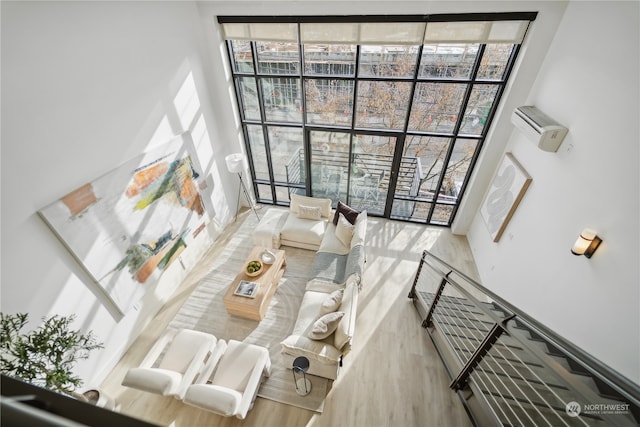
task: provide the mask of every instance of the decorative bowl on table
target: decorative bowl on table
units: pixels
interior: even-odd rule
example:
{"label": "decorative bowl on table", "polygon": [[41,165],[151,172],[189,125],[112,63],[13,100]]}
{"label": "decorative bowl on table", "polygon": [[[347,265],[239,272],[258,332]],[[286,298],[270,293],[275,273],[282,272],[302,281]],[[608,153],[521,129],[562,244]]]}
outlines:
{"label": "decorative bowl on table", "polygon": [[257,260],[252,260],[247,263],[244,270],[246,275],[250,277],[255,277],[261,274],[263,270],[263,264],[261,261]]}
{"label": "decorative bowl on table", "polygon": [[269,265],[274,263],[276,258],[275,254],[269,250],[265,249],[261,254],[261,260],[264,264],[268,264]]}

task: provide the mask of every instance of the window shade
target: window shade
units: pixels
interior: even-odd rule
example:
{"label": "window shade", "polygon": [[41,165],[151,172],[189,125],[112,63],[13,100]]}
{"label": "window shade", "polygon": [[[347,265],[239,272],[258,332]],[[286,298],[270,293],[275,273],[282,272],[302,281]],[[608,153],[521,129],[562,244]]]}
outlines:
{"label": "window shade", "polygon": [[297,24],[293,23],[226,23],[222,25],[225,40],[243,40],[266,41],[297,42]]}
{"label": "window shade", "polygon": [[301,43],[306,44],[312,43],[373,45],[386,44],[397,45],[401,44],[414,45],[421,44],[423,39],[425,23],[400,22],[378,23],[369,23],[300,23],[301,33]]}
{"label": "window shade", "polygon": [[422,44],[425,27],[425,23],[407,23],[398,22],[394,23],[362,23],[360,27],[361,28],[360,39],[360,44],[391,44],[395,45],[399,44],[416,45]]}
{"label": "window shade", "polygon": [[301,43],[306,44],[312,43],[343,44],[356,44],[359,38],[359,24],[355,23],[302,23],[300,25]]}
{"label": "window shade", "polygon": [[424,43],[439,43],[443,42],[454,43],[521,43],[528,25],[528,21],[480,21],[476,22],[428,22],[426,30]]}
{"label": "window shade", "polygon": [[[454,22],[374,22],[352,23],[300,23],[301,43],[380,45],[414,45],[432,43],[521,43],[530,21],[520,20],[518,21],[476,21]],[[224,23],[222,26],[225,40],[241,40],[297,42],[297,23]]]}
{"label": "window shade", "polygon": [[528,27],[529,21],[498,21],[492,23],[489,37],[487,41],[495,43],[498,42],[505,42],[518,44],[522,43],[525,34]]}

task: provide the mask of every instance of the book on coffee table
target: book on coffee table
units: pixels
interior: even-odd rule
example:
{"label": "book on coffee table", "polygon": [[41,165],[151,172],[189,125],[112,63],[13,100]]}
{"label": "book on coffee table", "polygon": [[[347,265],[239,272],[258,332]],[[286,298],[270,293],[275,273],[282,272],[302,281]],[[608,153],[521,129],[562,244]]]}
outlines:
{"label": "book on coffee table", "polygon": [[242,296],[250,298],[254,298],[258,291],[259,285],[258,283],[242,280],[238,284],[237,288],[234,292],[234,295]]}

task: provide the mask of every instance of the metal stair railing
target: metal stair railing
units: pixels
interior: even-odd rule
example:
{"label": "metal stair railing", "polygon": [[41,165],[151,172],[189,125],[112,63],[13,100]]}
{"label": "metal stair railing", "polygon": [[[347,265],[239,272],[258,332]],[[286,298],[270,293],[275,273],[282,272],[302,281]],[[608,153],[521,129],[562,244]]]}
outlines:
{"label": "metal stair railing", "polygon": [[409,295],[423,319],[422,326],[426,328],[452,378],[451,388],[460,395],[475,422],[480,425],[525,426],[555,425],[580,426],[636,426],[640,417],[640,387],[542,325],[474,280],[428,251],[424,250]]}

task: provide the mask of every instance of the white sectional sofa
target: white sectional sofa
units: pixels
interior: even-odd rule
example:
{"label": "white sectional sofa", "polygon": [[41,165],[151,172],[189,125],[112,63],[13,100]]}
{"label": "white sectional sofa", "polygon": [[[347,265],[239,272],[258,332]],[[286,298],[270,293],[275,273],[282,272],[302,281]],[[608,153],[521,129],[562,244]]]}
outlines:
{"label": "white sectional sofa", "polygon": [[[295,325],[291,335],[281,342],[284,367],[291,367],[295,358],[299,356],[306,356],[311,364],[307,373],[336,380],[344,356],[349,352],[355,331],[358,295],[365,261],[364,245],[367,222],[367,211],[358,213],[340,203],[335,214],[331,208],[331,200],[301,196],[292,194],[290,209],[286,211],[271,209],[266,212],[254,235],[255,243],[265,246],[278,247],[282,245],[298,247],[317,251]],[[327,336],[312,333],[320,318],[324,315],[335,321],[330,322],[332,327]],[[334,218],[337,213],[345,213],[339,222],[334,225]],[[327,313],[326,302],[331,300],[334,304]],[[326,326],[322,321],[319,326]],[[349,223],[347,217],[354,223]],[[339,295],[339,301],[334,300]]]}

